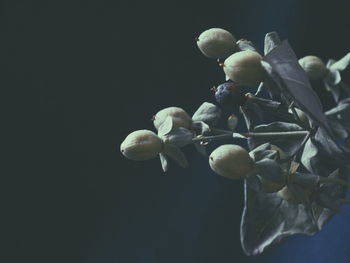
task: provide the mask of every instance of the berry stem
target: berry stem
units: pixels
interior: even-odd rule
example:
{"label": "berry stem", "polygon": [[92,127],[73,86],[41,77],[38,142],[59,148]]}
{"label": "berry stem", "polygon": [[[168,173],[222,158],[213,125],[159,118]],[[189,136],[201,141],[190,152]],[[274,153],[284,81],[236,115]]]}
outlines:
{"label": "berry stem", "polygon": [[350,187],[350,183],[349,183],[344,180],[336,178],[320,177],[320,183],[336,183],[346,187]]}
{"label": "berry stem", "polygon": [[[301,137],[308,136],[310,132],[306,131],[293,131],[289,132],[257,132],[237,133],[243,137],[241,138],[248,137],[255,137],[253,138],[261,137],[265,137],[269,138],[276,137]],[[227,130],[212,128],[211,131],[215,133],[218,133],[220,135],[207,136],[197,137],[192,139],[193,142],[202,141],[206,141],[208,142],[214,140],[218,140],[223,139],[232,138],[234,134],[237,134]]]}

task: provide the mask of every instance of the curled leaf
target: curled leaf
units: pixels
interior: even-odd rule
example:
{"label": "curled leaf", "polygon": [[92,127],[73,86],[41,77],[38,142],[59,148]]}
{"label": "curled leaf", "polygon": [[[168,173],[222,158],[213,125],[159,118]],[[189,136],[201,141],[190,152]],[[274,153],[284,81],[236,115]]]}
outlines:
{"label": "curled leaf", "polygon": [[220,119],[221,113],[221,112],[220,108],[213,104],[208,102],[204,102],[197,110],[193,115],[192,118],[193,121],[202,121],[206,123],[211,126],[213,125],[213,126],[217,124]]}
{"label": "curled leaf", "polygon": [[167,157],[166,158],[165,154],[161,153],[159,154],[162,168],[164,172],[167,172],[169,169],[169,163]]}
{"label": "curled leaf", "polygon": [[265,35],[264,48],[264,55],[268,54],[268,53],[281,44],[281,41],[279,37],[278,33],[273,31],[274,32],[270,32]]}
{"label": "curled leaf", "polygon": [[[299,149],[300,145],[304,138],[302,137],[294,137],[286,138],[281,136],[281,137],[274,136],[269,138],[265,137],[266,138],[256,137],[250,137],[248,140],[248,145],[251,150],[262,144],[269,142],[272,144],[277,146],[283,150],[288,156],[292,155]],[[303,129],[296,124],[292,123],[280,122],[275,122],[265,125],[260,125],[254,128],[253,132],[278,132],[299,131]]]}
{"label": "curled leaf", "polygon": [[211,130],[210,129],[209,125],[202,121],[193,121],[192,125],[192,129],[194,130],[196,134],[205,135],[209,133],[210,133]]}
{"label": "curled leaf", "polygon": [[162,138],[164,142],[169,143],[170,143],[177,146],[178,147],[182,147],[191,143],[192,143],[193,133],[189,130],[185,128],[181,127],[180,127],[172,130],[166,134],[160,137]]}
{"label": "curled leaf", "polygon": [[158,129],[158,135],[161,137],[169,133],[170,133],[170,132],[173,128],[173,120],[171,116],[168,116],[164,122],[162,123]]}
{"label": "curled leaf", "polygon": [[181,150],[176,146],[171,144],[165,144],[164,149],[164,153],[179,164],[181,167],[186,168],[188,167],[188,162],[185,156]]}
{"label": "curled leaf", "polygon": [[237,41],[237,44],[240,51],[250,50],[253,51],[258,52],[256,48],[252,42],[244,39],[240,39],[242,40]]}

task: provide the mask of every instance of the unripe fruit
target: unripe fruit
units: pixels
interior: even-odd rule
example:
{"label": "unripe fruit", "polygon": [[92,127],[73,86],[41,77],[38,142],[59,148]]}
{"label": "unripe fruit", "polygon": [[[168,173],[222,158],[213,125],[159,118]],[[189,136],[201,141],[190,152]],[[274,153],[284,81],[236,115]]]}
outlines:
{"label": "unripe fruit", "polygon": [[229,32],[223,29],[219,28],[211,28],[201,33],[197,40],[197,44],[201,52],[206,56],[210,58],[222,58],[227,57],[234,53],[236,49],[236,40],[234,36]]}
{"label": "unripe fruit", "polygon": [[188,129],[190,129],[192,121],[191,117],[181,108],[177,107],[169,107],[159,111],[153,118],[155,128],[158,130],[160,126],[161,126],[168,116],[172,117],[173,124],[173,128],[182,127]]}
{"label": "unripe fruit", "polygon": [[223,69],[226,75],[233,81],[242,85],[253,86],[257,85],[264,80],[265,72],[261,64],[262,57],[256,52],[249,50],[245,51],[241,51],[234,54],[229,57],[225,60],[223,65]]}
{"label": "unripe fruit", "polygon": [[120,150],[125,157],[132,160],[140,161],[152,159],[158,155],[162,150],[163,146],[163,142],[154,132],[147,130],[138,130],[129,134],[122,143],[120,147]]}
{"label": "unripe fruit", "polygon": [[310,79],[315,80],[320,79],[324,77],[328,71],[325,64],[324,63],[321,59],[315,56],[306,56],[306,57],[299,59],[299,63],[306,73]]}
{"label": "unripe fruit", "polygon": [[212,152],[209,158],[209,164],[212,170],[218,174],[227,178],[232,179],[238,179],[248,175],[255,170],[255,163],[251,158],[248,152],[243,148],[237,145],[228,144],[220,146]]}

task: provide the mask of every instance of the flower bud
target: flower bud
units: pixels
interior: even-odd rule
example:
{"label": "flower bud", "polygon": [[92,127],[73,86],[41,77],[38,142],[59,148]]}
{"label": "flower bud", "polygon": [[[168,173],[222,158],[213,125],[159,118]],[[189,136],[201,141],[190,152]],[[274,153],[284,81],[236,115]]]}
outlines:
{"label": "flower bud", "polygon": [[236,40],[234,36],[229,32],[223,29],[219,28],[212,28],[207,30],[200,34],[200,35],[197,39],[197,44],[201,52],[206,56],[210,58],[222,58],[227,57],[234,53],[236,49]]}
{"label": "flower bud", "polygon": [[183,127],[184,128],[189,129],[191,128],[192,120],[190,116],[181,108],[177,107],[169,107],[159,111],[154,117],[154,118],[153,122],[156,129],[158,130],[159,128],[167,118],[168,116],[172,117],[173,124],[173,128]]}
{"label": "flower bud", "polygon": [[310,79],[315,80],[323,78],[326,74],[328,70],[326,67],[326,66],[323,61],[319,58],[315,56],[306,56],[306,57],[299,59],[299,63],[306,73]]}
{"label": "flower bud", "polygon": [[209,164],[212,170],[218,174],[227,178],[234,179],[238,179],[248,175],[255,170],[255,163],[251,158],[248,152],[243,148],[237,145],[232,145],[228,144],[220,146],[212,152],[209,158]]}
{"label": "flower bud", "polygon": [[226,59],[223,66],[223,69],[226,75],[233,81],[241,85],[253,86],[257,85],[264,80],[265,72],[261,64],[262,57],[256,52],[249,50],[245,50],[247,51],[242,51],[235,53]]}
{"label": "flower bud", "polygon": [[129,134],[125,139],[120,146],[120,150],[125,157],[132,160],[140,161],[152,159],[158,155],[162,150],[163,146],[163,142],[154,132],[147,130],[138,130]]}
{"label": "flower bud", "polygon": [[238,123],[238,119],[237,116],[236,116],[233,114],[231,114],[228,119],[227,121],[227,125],[230,130],[233,131],[236,129]]}

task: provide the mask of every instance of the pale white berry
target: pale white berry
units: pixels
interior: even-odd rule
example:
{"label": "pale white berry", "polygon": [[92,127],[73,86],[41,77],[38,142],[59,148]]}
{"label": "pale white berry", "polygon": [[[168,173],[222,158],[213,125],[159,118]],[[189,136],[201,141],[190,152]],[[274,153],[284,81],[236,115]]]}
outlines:
{"label": "pale white berry", "polygon": [[153,122],[156,129],[158,130],[159,128],[169,116],[172,118],[173,124],[173,128],[182,127],[187,129],[191,129],[192,120],[190,116],[181,108],[177,107],[169,107],[161,110],[153,117]]}
{"label": "pale white berry", "polygon": [[259,84],[264,80],[265,72],[261,64],[262,57],[256,52],[249,50],[244,50],[246,51],[241,51],[233,54],[224,61],[223,65],[223,69],[226,75],[233,81],[239,84],[244,85],[251,86],[255,86]]}
{"label": "pale white berry", "polygon": [[147,130],[138,130],[129,134],[125,139],[120,146],[120,150],[124,156],[128,158],[133,160],[140,161],[152,159],[156,157],[162,150],[163,146],[163,142],[154,132]]}
{"label": "pale white berry", "polygon": [[306,56],[300,59],[299,58],[299,63],[306,73],[310,79],[315,80],[323,78],[327,73],[328,71],[325,64],[319,57],[313,56]]}
{"label": "pale white berry", "polygon": [[212,152],[209,158],[209,164],[212,170],[218,174],[227,178],[234,179],[238,179],[248,175],[255,170],[255,164],[247,151],[243,147],[236,145],[228,144],[220,146]]}
{"label": "pale white berry", "polygon": [[236,129],[238,123],[238,119],[237,116],[236,116],[233,114],[231,114],[228,119],[227,121],[227,125],[230,130],[233,131]]}
{"label": "pale white berry", "polygon": [[211,28],[201,33],[197,40],[197,44],[201,52],[206,56],[210,58],[224,58],[229,56],[235,52],[236,48],[236,40],[234,36],[229,32],[223,29],[219,28]]}

